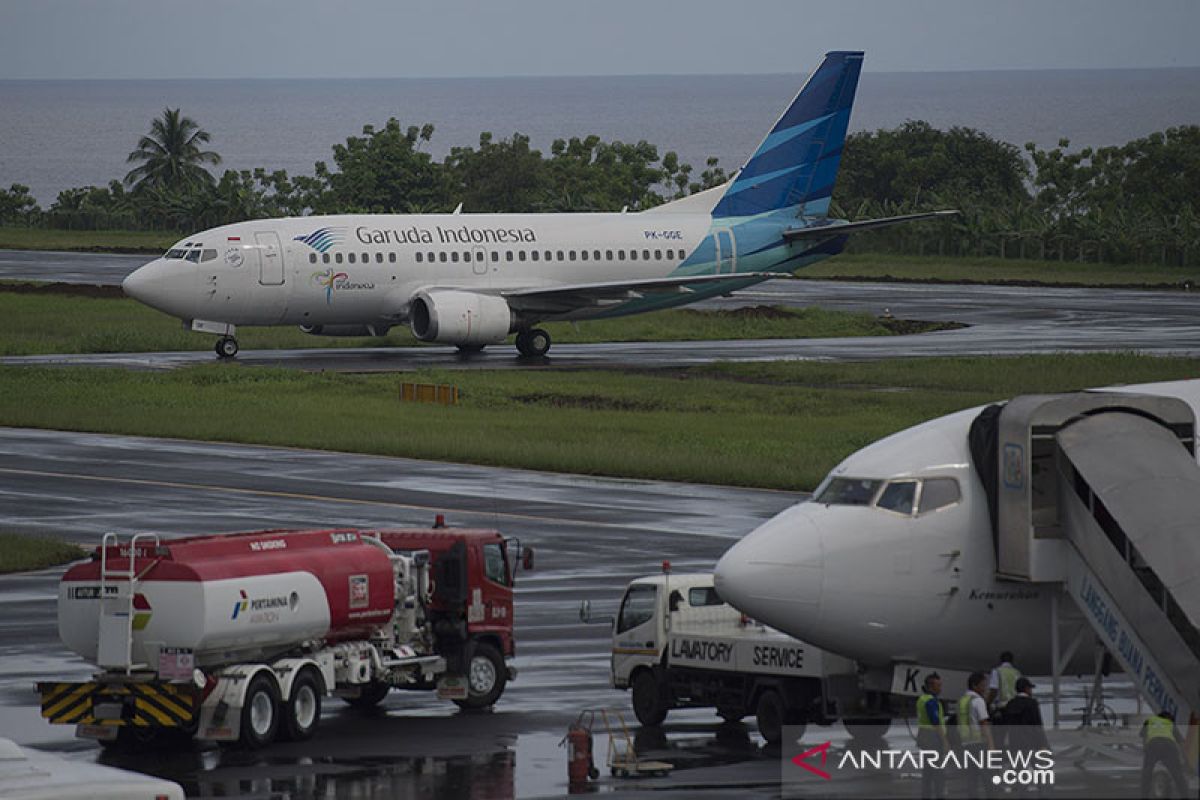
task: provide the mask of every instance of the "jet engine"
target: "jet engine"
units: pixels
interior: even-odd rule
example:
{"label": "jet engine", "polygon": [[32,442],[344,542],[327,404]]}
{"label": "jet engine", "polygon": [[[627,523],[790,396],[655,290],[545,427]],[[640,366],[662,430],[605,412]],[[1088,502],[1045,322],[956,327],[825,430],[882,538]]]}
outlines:
{"label": "jet engine", "polygon": [[381,337],[386,335],[391,326],[381,325],[342,324],[340,325],[300,325],[300,330],[308,335],[339,337],[355,337],[376,336]]}
{"label": "jet engine", "polygon": [[419,291],[412,299],[409,317],[413,335],[421,341],[445,343],[463,346],[486,345],[503,341],[513,328],[513,314],[506,301],[500,297],[459,290]]}

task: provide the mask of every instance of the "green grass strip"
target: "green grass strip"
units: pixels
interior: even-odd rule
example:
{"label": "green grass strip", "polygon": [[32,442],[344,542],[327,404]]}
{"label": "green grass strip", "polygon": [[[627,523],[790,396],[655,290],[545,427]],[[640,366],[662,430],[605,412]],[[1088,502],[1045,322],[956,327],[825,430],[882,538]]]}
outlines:
{"label": "green grass strip", "polygon": [[1019,394],[1192,377],[1200,374],[1200,360],[1109,354],[990,358],[920,359],[848,364],[807,363],[729,364],[655,372],[565,371],[423,371],[402,379],[458,385],[462,402],[452,407],[398,401],[400,376],[297,372],[217,364],[166,373],[145,373],[97,369],[0,368],[0,424],[5,425],[289,446],[600,475],[809,490],[842,458],[883,436],[939,415]]}
{"label": "green grass strip", "polygon": [[8,532],[0,532],[0,574],[37,570],[69,562],[84,557],[85,553],[78,545],[60,540]]}

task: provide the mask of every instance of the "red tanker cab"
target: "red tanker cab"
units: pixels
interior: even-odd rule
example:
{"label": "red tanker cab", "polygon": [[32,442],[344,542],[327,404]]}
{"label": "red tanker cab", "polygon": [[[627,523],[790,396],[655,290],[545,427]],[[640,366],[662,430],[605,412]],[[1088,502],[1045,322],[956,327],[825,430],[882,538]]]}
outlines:
{"label": "red tanker cab", "polygon": [[[431,556],[434,587],[431,611],[439,617],[434,627],[439,636],[476,640],[490,640],[504,656],[513,656],[513,594],[515,561],[521,547],[515,540],[506,540],[497,530],[436,527],[432,529],[387,530],[374,532],[385,545],[398,552],[428,550]],[[528,568],[532,568],[532,550],[526,548],[522,564]],[[457,633],[451,631],[451,626],[461,626],[463,630]]]}

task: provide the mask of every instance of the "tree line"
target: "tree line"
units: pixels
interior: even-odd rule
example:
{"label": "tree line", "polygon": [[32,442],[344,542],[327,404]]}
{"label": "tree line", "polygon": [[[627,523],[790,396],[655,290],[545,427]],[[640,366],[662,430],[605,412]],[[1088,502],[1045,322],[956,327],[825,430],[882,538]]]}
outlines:
{"label": "tree line", "polygon": [[[220,155],[205,149],[212,137],[177,109],[166,109],[129,155],[130,173],[106,186],[67,189],[44,211],[19,183],[0,191],[0,223],[87,229],[150,229],[188,232],[246,219],[309,214],[450,212],[460,204],[466,212],[559,212],[643,210],[725,182],[728,177],[716,158],[709,158],[699,174],[670,150],[662,155],[654,144],[605,141],[596,136],[554,140],[547,155],[531,147],[529,137],[517,133],[500,141],[483,132],[476,147],[455,147],[439,162],[425,150],[435,134],[433,125],[404,127],[394,118],[332,147],[332,163],[317,162],[312,175],[289,176],[285,171],[225,170],[218,179],[208,168],[220,165]],[[847,136],[832,214],[853,219],[955,207],[964,213],[950,222],[895,227],[856,236],[851,243],[855,250],[1193,265],[1200,261],[1200,126],[1175,127],[1117,146],[1071,151],[1068,139],[1047,151],[1028,143],[1023,150],[972,128],[937,129],[922,121]]]}

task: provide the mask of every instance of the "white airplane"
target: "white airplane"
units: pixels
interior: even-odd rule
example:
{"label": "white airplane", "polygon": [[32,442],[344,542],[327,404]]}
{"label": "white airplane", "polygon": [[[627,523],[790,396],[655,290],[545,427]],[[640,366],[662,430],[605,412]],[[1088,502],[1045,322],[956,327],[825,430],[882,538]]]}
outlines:
{"label": "white airplane", "polygon": [[[993,464],[1004,458],[1003,474],[983,478],[969,442],[983,406],[931,420],[885,438],[852,454],[832,470],[808,500],[790,507],[748,534],[723,555],[715,569],[715,587],[726,602],[768,625],[858,662],[863,672],[894,676],[899,665],[912,664],[962,671],[988,671],[1001,651],[1015,652],[1020,670],[1030,675],[1052,675],[1052,598],[1066,582],[997,575],[1022,570],[1006,564],[990,502],[1005,513],[1007,492],[1026,500],[1030,549],[1062,544],[1072,523],[1056,505],[1057,492],[1073,488],[1059,477],[1040,477],[1062,468],[1050,443],[1037,444],[1038,429],[1027,427],[1025,444],[1010,434],[988,457]],[[1173,622],[1185,643],[1158,653],[1159,660],[1182,658],[1161,671],[1182,676],[1183,689],[1195,692],[1200,638],[1181,614],[1195,614],[1200,567],[1194,536],[1176,540],[1158,539],[1160,569],[1178,572],[1178,584],[1165,579],[1151,595],[1160,603],[1164,586],[1177,593]],[[1149,465],[1139,486],[1160,486],[1171,499],[1164,514],[1146,507],[1141,542],[1128,532],[1128,540],[1145,551],[1147,541],[1167,535],[1191,513],[1185,502],[1194,489],[1154,472],[1168,459],[1125,451],[1113,454],[1111,446],[1096,440],[1096,463]],[[1109,392],[1106,410],[1127,412],[1131,394],[1151,397],[1146,403],[1171,403],[1177,415],[1200,417],[1200,379],[1104,389],[1080,394],[1083,403],[1097,403]],[[1088,615],[1095,611],[1113,640],[1107,648],[1120,658],[1133,655],[1135,667],[1156,653],[1133,653],[1135,638],[1166,618],[1130,618],[1125,630],[1116,623],[1123,609],[1146,610],[1134,583],[1129,603],[1100,599],[1099,588],[1084,589]],[[1061,659],[1071,625],[1082,631],[1086,610],[1064,600],[1058,607]],[[1037,570],[1050,574],[1071,574],[1067,550],[1042,549]],[[1094,638],[1088,635],[1062,673],[1090,673],[1094,667]],[[1099,417],[1153,417],[1143,411],[1109,414],[1086,410],[1069,417],[1061,430],[1070,431],[1078,421]],[[1195,456],[1168,437],[1165,455],[1181,459],[1185,471],[1195,471]],[[1185,445],[1191,446],[1195,423],[1172,422]],[[1146,562],[1126,551],[1135,573],[1145,580]],[[1122,556],[1105,575],[1121,579]],[[1107,548],[1106,531],[1087,535]],[[1041,438],[1052,443],[1058,429],[1045,428]],[[1097,486],[1094,497],[1122,497]]]}
{"label": "white airplane", "polygon": [[864,54],[833,51],[827,55],[749,161],[728,184],[640,213],[538,214],[346,215],[257,220],[215,228],[190,236],[124,279],[125,294],[181,319],[194,330],[217,334],[216,354],[228,358],[237,354],[236,325],[299,325],[305,332],[321,335],[384,335],[390,326],[408,323],[418,340],[452,344],[469,351],[500,342],[515,331],[517,349],[525,356],[545,355],[551,339],[538,322],[613,317],[679,306],[741,289],[840,253],[850,232],[954,212],[937,212],[854,222],[826,217]]}

